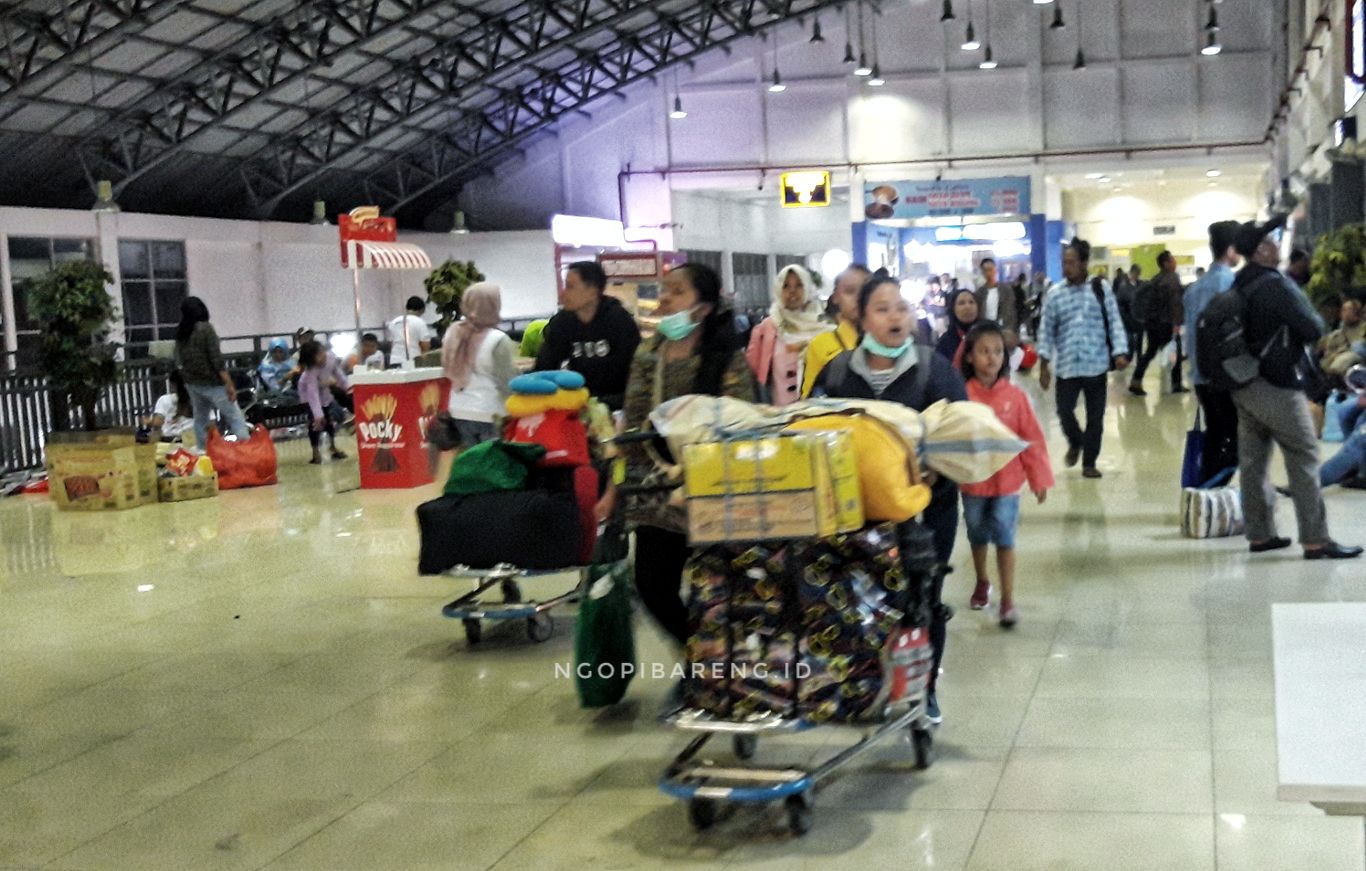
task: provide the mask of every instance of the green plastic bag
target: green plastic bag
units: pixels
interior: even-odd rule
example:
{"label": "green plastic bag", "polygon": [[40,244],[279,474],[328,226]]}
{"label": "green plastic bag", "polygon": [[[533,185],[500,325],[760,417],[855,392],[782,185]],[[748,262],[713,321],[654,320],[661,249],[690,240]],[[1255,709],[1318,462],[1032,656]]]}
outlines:
{"label": "green plastic bag", "polygon": [[582,708],[599,708],[615,704],[623,698],[631,680],[635,661],[631,592],[633,574],[629,556],[629,546],[624,528],[611,526],[600,536],[589,573],[587,589],[580,604],[575,631],[575,675],[576,685]]}
{"label": "green plastic bag", "polygon": [[531,468],[545,455],[545,447],[538,445],[493,440],[481,443],[464,451],[453,461],[444,491],[445,495],[468,495],[498,491],[519,490],[524,488]]}

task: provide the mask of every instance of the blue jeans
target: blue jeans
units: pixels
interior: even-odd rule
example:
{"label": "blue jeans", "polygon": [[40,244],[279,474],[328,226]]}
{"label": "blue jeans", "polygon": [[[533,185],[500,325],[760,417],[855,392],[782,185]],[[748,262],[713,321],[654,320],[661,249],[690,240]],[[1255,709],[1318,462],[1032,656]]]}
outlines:
{"label": "blue jeans", "polygon": [[996,497],[981,497],[962,494],[963,514],[969,541],[973,548],[993,544],[999,548],[1014,549],[1019,516],[1020,498],[1019,494]]}
{"label": "blue jeans", "polygon": [[[1366,478],[1366,424],[1353,431],[1349,431],[1345,441],[1337,453],[1321,465],[1320,474],[1320,486],[1325,487],[1333,485],[1354,476]],[[1353,415],[1354,419],[1360,415]]]}
{"label": "blue jeans", "polygon": [[217,410],[220,428],[226,425],[238,439],[250,438],[250,430],[240,408],[228,398],[226,387],[221,384],[211,385],[187,384],[186,388],[190,395],[193,410],[195,434],[198,448],[202,451],[206,445],[210,411]]}

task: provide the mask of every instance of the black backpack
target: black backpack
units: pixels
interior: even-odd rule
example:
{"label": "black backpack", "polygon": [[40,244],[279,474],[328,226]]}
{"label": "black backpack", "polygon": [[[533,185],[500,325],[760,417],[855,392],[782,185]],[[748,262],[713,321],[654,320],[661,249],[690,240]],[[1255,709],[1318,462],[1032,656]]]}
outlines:
{"label": "black backpack", "polygon": [[1248,345],[1245,331],[1246,319],[1247,288],[1236,286],[1229,291],[1215,296],[1205,307],[1197,320],[1196,333],[1196,355],[1200,374],[1216,390],[1230,391],[1245,387],[1260,375],[1260,359]]}
{"label": "black backpack", "polygon": [[1131,320],[1134,325],[1143,329],[1159,327],[1167,321],[1161,290],[1152,279],[1140,283],[1134,292],[1131,310]]}

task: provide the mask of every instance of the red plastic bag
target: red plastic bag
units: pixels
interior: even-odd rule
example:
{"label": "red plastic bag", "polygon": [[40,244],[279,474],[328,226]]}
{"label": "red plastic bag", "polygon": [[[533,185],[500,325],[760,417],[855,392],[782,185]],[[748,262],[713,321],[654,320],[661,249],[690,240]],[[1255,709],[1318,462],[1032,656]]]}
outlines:
{"label": "red plastic bag", "polygon": [[546,448],[547,453],[539,465],[546,467],[568,467],[589,465],[590,459],[586,430],[576,411],[549,410],[542,413],[514,419],[508,422],[505,433],[506,441],[539,444]]}
{"label": "red plastic bag", "polygon": [[257,425],[247,441],[227,442],[216,428],[210,428],[207,440],[206,451],[219,477],[219,489],[224,490],[277,484],[277,459],[275,447],[265,426]]}
{"label": "red plastic bag", "polygon": [[575,498],[580,510],[580,522],[582,534],[578,565],[588,565],[592,563],[596,542],[598,525],[596,517],[596,506],[599,494],[598,472],[591,466],[585,465],[574,468],[574,482]]}
{"label": "red plastic bag", "polygon": [[1027,371],[1033,368],[1038,362],[1038,356],[1037,351],[1033,345],[1026,344],[1022,346],[1024,351],[1022,359],[1019,368],[1022,371]]}

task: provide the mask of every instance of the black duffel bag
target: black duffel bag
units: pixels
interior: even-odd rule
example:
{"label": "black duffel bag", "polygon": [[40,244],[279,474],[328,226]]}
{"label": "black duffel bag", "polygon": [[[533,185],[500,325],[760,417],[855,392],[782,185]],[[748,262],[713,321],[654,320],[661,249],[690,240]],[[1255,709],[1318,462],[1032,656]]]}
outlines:
{"label": "black duffel bag", "polygon": [[539,489],[519,491],[502,491],[460,496],[444,496],[420,505],[416,511],[421,538],[419,572],[424,575],[440,574],[456,566],[484,569],[505,563],[527,570],[545,570],[569,567],[578,564],[582,532],[578,507],[571,493]]}

